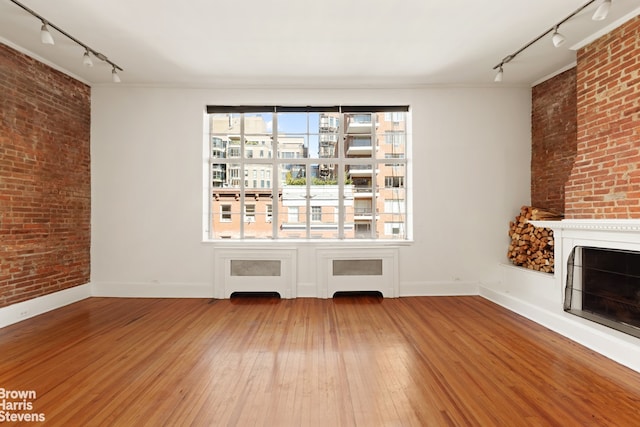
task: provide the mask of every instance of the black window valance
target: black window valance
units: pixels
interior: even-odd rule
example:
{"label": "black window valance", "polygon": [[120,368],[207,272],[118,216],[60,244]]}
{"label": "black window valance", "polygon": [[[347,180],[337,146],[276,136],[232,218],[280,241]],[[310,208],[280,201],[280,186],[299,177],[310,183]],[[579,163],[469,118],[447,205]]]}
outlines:
{"label": "black window valance", "polygon": [[206,108],[208,114],[241,113],[258,113],[299,112],[331,112],[354,113],[369,113],[392,112],[409,112],[409,105],[380,106],[368,106],[364,105],[360,106],[277,106],[273,105],[269,106],[259,105],[237,105],[233,106],[225,105],[208,105]]}

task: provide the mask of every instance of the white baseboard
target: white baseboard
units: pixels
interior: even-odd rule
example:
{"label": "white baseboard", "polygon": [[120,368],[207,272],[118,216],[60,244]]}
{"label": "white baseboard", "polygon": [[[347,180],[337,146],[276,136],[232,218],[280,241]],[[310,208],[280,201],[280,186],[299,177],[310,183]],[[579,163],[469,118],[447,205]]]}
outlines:
{"label": "white baseboard", "polygon": [[62,290],[57,292],[10,305],[5,307],[0,308],[0,328],[10,325],[47,312],[67,305],[87,298],[91,296],[91,284],[86,284]]}
{"label": "white baseboard", "polygon": [[631,336],[601,325],[564,312],[561,305],[544,299],[540,299],[534,302],[523,299],[517,294],[507,291],[481,286],[480,291],[481,296],[554,331],[623,365],[640,373],[640,339]]}
{"label": "white baseboard", "polygon": [[544,300],[562,305],[563,295],[561,284],[556,279],[554,274],[540,272],[510,264],[500,264],[499,269],[501,276],[501,284],[498,286],[488,285],[493,289],[503,289],[507,294],[511,290],[522,298],[529,301]]}
{"label": "white baseboard", "polygon": [[[102,297],[139,297],[162,298],[214,298],[214,292],[212,284],[208,283],[153,283],[143,282],[139,283],[131,282],[124,283],[120,282],[93,283],[91,296]],[[444,296],[467,295],[478,295],[479,282],[469,282],[453,281],[451,282],[417,282],[400,284],[400,296]],[[318,292],[317,284],[310,282],[306,283],[298,283],[296,287],[296,297],[315,298],[323,298]]]}
{"label": "white baseboard", "polygon": [[401,282],[399,288],[399,294],[401,297],[418,296],[451,296],[474,295],[478,295],[479,283],[477,282],[455,281],[446,282]]}
{"label": "white baseboard", "polygon": [[214,294],[213,285],[210,283],[177,283],[133,282],[103,282],[92,284],[91,296],[98,297],[162,298],[213,298]]}

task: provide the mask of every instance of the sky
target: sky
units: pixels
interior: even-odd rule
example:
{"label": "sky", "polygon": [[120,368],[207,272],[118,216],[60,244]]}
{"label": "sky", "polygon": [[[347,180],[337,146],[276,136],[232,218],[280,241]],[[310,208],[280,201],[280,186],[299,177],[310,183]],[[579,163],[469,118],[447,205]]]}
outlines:
{"label": "sky", "polygon": [[[308,153],[309,157],[318,157],[319,149],[318,138],[320,113],[278,113],[278,132],[289,135],[297,135],[304,136],[307,143]],[[273,128],[273,114],[268,113],[262,114],[247,114],[247,116],[261,116],[267,124],[267,131],[271,132]]]}

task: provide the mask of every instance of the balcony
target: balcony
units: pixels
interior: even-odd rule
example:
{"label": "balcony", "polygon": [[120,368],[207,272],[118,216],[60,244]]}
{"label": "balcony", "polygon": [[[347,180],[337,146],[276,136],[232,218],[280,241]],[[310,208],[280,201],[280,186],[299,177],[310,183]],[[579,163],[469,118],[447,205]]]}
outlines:
{"label": "balcony", "polygon": [[373,197],[373,189],[369,186],[353,186],[353,197],[357,199],[369,199]]}
{"label": "balcony", "polygon": [[336,145],[338,141],[338,134],[332,133],[320,133],[319,136],[320,145],[325,146]]}
{"label": "balcony", "polygon": [[348,170],[347,173],[350,178],[365,177],[372,177],[374,171],[372,165],[351,165]]}
{"label": "balcony", "polygon": [[356,137],[347,139],[347,156],[363,156],[365,155],[370,157],[373,151],[372,142],[370,137]]}
{"label": "balcony", "polygon": [[[373,220],[374,214],[373,209],[370,207],[355,207],[354,210],[354,221],[369,221]],[[376,215],[376,219],[380,219],[378,215]]]}
{"label": "balcony", "polygon": [[372,125],[371,114],[355,114],[348,117],[347,134],[371,134],[372,129]]}
{"label": "balcony", "polygon": [[319,127],[321,132],[337,132],[338,130],[338,124],[339,122],[337,118],[333,117],[321,117],[320,120]]}

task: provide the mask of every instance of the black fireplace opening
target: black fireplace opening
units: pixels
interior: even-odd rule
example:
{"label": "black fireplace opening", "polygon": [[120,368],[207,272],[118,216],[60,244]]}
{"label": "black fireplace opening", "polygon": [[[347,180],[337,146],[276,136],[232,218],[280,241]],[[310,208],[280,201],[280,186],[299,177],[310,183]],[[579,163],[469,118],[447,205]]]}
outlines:
{"label": "black fireplace opening", "polygon": [[568,259],[564,307],[565,311],[602,324],[640,338],[640,252],[625,250],[578,246],[573,249]]}

